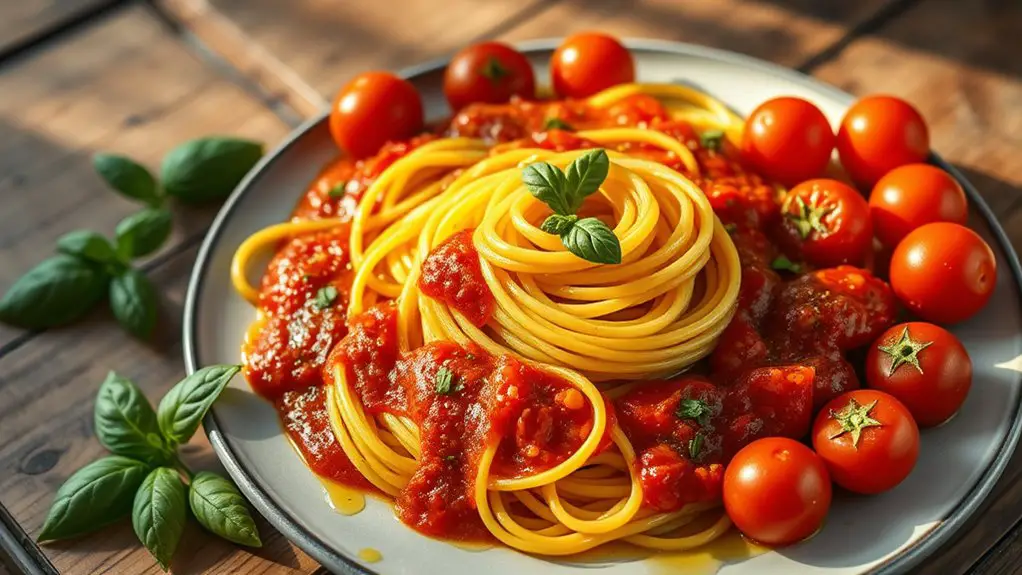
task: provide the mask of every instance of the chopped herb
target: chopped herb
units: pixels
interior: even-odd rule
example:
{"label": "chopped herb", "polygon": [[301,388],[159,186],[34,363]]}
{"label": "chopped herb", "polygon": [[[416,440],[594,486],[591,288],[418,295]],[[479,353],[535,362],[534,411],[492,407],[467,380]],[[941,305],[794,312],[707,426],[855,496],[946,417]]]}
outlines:
{"label": "chopped herb", "polygon": [[721,149],[724,137],[724,132],[721,130],[708,130],[700,134],[700,144],[704,149],[718,151]]}
{"label": "chopped herb", "polygon": [[436,393],[440,395],[449,395],[461,388],[453,385],[454,379],[454,374],[448,367],[440,367],[437,371],[434,381]]}
{"label": "chopped herb", "polygon": [[704,441],[704,437],[701,432],[697,432],[693,438],[689,441],[688,446],[690,458],[694,460],[698,458]]}
{"label": "chopped herb", "polygon": [[447,455],[446,457],[445,455],[445,460],[449,462],[453,462],[457,460],[457,456],[453,455]]}
{"label": "chopped herb", "polygon": [[682,399],[679,403],[676,413],[677,417],[681,419],[689,419],[694,420],[701,425],[706,425],[712,410],[706,402],[702,400],[692,399]]}
{"label": "chopped herb", "polygon": [[724,224],[724,228],[726,232],[730,235],[732,235],[736,233],[738,229],[736,224],[732,223],[727,223],[729,224]]}
{"label": "chopped herb", "polygon": [[336,183],[328,192],[328,196],[333,199],[342,198],[345,194],[345,190],[347,185],[347,181]]}
{"label": "chopped herb", "polygon": [[574,129],[571,125],[556,117],[547,117],[544,123],[544,130],[550,130],[555,129],[569,131],[574,131]]}
{"label": "chopped herb", "polygon": [[780,255],[771,263],[771,267],[775,270],[785,270],[794,273],[799,273],[803,270],[801,265],[792,261],[784,255]]}
{"label": "chopped herb", "polygon": [[481,69],[481,74],[488,79],[491,83],[496,84],[502,79],[510,75],[509,70],[495,57],[490,57]]}
{"label": "chopped herb", "polygon": [[337,289],[333,285],[328,285],[318,290],[314,299],[313,304],[317,309],[323,310],[332,306],[336,300],[338,295]]}

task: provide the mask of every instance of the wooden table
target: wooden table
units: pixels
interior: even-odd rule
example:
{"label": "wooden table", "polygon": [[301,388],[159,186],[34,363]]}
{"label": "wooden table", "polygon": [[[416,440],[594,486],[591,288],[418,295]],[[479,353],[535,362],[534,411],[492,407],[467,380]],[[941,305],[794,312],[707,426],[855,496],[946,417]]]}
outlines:
{"label": "wooden table", "polygon": [[[83,226],[107,233],[136,207],[107,190],[91,170],[90,155],[98,149],[126,153],[152,166],[175,142],[215,132],[242,135],[272,143],[324,106],[325,98],[356,72],[371,68],[399,68],[488,37],[513,41],[597,28],[620,35],[681,40],[734,50],[796,68],[853,93],[890,92],[914,102],[929,120],[934,148],[963,170],[996,212],[1017,249],[1022,247],[1022,4],[1014,0],[645,0],[445,0],[443,10],[433,1],[252,0],[4,0],[0,6],[0,291],[50,252],[57,236]],[[162,287],[163,307],[158,336],[148,346],[123,335],[104,309],[72,327],[32,334],[0,326],[0,561],[12,572],[129,573],[160,572],[125,523],[84,539],[39,547],[33,544],[56,488],[73,471],[103,452],[91,433],[93,396],[107,369],[114,368],[137,381],[151,397],[157,397],[182,376],[180,317],[186,281],[200,242],[216,208],[181,212],[170,244],[143,264],[148,275]],[[922,567],[921,573],[1022,573],[1022,454],[1014,459],[986,508],[958,539]],[[192,521],[173,565],[174,572],[273,573],[317,571],[315,562],[262,522],[265,546],[254,554],[205,535]],[[188,456],[199,468],[218,465],[206,442],[195,439]]]}

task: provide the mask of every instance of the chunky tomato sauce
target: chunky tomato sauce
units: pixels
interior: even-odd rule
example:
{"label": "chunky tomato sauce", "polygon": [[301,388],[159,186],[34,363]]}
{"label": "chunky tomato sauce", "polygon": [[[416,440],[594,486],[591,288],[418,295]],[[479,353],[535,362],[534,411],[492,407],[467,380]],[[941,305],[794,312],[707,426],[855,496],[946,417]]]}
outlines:
{"label": "chunky tomato sauce", "polygon": [[[817,270],[777,264],[784,254],[780,234],[780,189],[744,168],[727,139],[672,120],[658,100],[636,95],[601,111],[580,102],[514,102],[504,105],[471,105],[428,134],[384,146],[376,156],[356,162],[342,159],[326,168],[300,200],[292,217],[296,220],[350,216],[365,190],[386,167],[415,148],[440,136],[479,137],[501,147],[538,147],[559,151],[597,147],[574,131],[620,125],[655,128],[683,142],[693,152],[702,173],[693,175],[676,155],[639,143],[620,143],[617,150],[654,159],[688,175],[704,190],[739,251],[742,273],[738,311],[702,370],[708,375],[642,383],[606,407],[636,448],[646,507],[664,511],[678,509],[686,503],[719,499],[724,467],[737,450],[754,439],[767,436],[805,437],[815,409],[841,392],[858,387],[858,378],[844,354],[872,340],[894,321],[896,310],[890,286],[865,270],[847,266]],[[429,535],[465,540],[486,539],[472,494],[483,446],[497,444],[491,476],[521,478],[556,465],[576,451],[592,429],[592,410],[580,392],[558,378],[509,357],[495,357],[476,347],[437,341],[406,354],[398,353],[394,307],[384,303],[346,322],[347,288],[351,281],[346,228],[285,241],[263,277],[261,315],[244,352],[246,374],[254,389],[276,405],[288,434],[316,473],[365,490],[369,488],[332,437],[325,411],[322,370],[343,368],[367,411],[412,417],[420,429],[420,465],[397,501],[397,513],[404,522]],[[488,321],[494,308],[468,229],[443,243],[425,261],[419,286],[423,293],[446,303],[480,327]]]}
{"label": "chunky tomato sauce", "polygon": [[472,243],[473,229],[466,229],[452,236],[430,253],[423,263],[419,283],[420,290],[426,295],[443,302],[462,313],[477,327],[483,327],[492,316],[495,300],[483,277],[478,253]]}
{"label": "chunky tomato sauce", "polygon": [[428,535],[465,540],[485,540],[488,534],[478,515],[473,495],[481,455],[486,446],[498,445],[489,475],[498,478],[525,477],[559,464],[577,450],[592,431],[593,411],[581,393],[561,378],[528,365],[510,356],[492,356],[474,344],[462,346],[452,342],[434,342],[407,353],[398,353],[396,333],[396,309],[390,304],[381,304],[353,318],[349,335],[335,348],[328,365],[343,367],[368,413],[387,413],[411,418],[418,426],[420,438],[419,467],[395,501],[399,517],[407,524]]}

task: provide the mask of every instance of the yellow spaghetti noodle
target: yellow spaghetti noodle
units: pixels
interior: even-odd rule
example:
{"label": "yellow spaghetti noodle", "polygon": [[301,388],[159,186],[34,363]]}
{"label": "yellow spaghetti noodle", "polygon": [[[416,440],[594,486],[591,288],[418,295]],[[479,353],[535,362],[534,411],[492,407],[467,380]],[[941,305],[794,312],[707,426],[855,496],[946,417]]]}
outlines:
{"label": "yellow spaghetti noodle", "polygon": [[[500,541],[513,548],[542,555],[571,555],[615,539],[654,549],[677,550],[702,545],[729,529],[725,514],[709,527],[683,537],[674,534],[714,504],[689,505],[674,513],[656,513],[644,508],[634,449],[620,428],[609,429],[614,448],[595,454],[609,424],[602,393],[621,380],[660,378],[681,372],[708,354],[735,311],[741,271],[736,250],[698,185],[663,164],[613,151],[622,143],[639,143],[674,155],[692,175],[700,170],[691,152],[675,139],[651,129],[610,128],[582,131],[576,135],[608,149],[611,169],[598,192],[586,200],[579,215],[603,218],[620,241],[623,261],[617,265],[593,264],[568,252],[557,237],[538,229],[550,209],[530,194],[521,180],[522,167],[542,160],[563,169],[582,152],[559,153],[533,148],[490,149],[483,141],[462,138],[440,139],[418,147],[385,170],[366,190],[351,221],[332,219],[281,223],[254,234],[237,249],[230,273],[240,295],[257,304],[260,292],[245,279],[251,260],[283,239],[342,225],[350,226],[349,255],[354,273],[347,310],[350,318],[381,299],[396,301],[399,347],[404,352],[436,340],[477,344],[493,355],[512,354],[562,379],[581,393],[592,413],[592,428],[579,449],[553,468],[522,478],[500,478],[490,473],[497,445],[485,445],[475,478],[474,501],[485,527]],[[328,379],[328,412],[335,437],[354,466],[381,492],[394,497],[407,485],[419,462],[418,428],[412,420],[391,415],[373,416],[364,409],[342,365],[332,365]],[[420,268],[428,253],[454,234],[471,227],[485,282],[497,301],[492,319],[481,328],[444,303],[419,293]],[[603,109],[631,95],[644,94],[662,99],[674,118],[723,130],[732,140],[740,136],[740,120],[721,103],[695,90],[678,86],[634,84],[615,87],[589,98],[589,105]]]}

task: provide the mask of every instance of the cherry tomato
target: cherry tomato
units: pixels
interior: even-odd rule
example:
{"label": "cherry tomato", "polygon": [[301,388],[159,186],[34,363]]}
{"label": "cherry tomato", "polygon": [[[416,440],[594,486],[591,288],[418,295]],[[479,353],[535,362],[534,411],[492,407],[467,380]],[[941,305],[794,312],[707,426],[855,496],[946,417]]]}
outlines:
{"label": "cherry tomato", "polygon": [[881,178],[874,187],[869,199],[870,211],[875,234],[886,247],[894,248],[901,239],[914,229],[928,223],[946,221],[962,224],[966,222],[968,211],[966,196],[958,182],[945,171],[927,164],[909,164],[894,169]]}
{"label": "cherry tomato", "polygon": [[966,320],[982,309],[992,295],[997,276],[996,262],[993,252],[984,240],[972,230],[956,223],[939,222],[925,225],[911,232],[899,243],[892,256],[890,276],[891,285],[898,298],[911,310],[925,320],[943,324],[955,323]]}
{"label": "cherry tomato", "polygon": [[635,77],[633,57],[626,47],[613,37],[598,33],[581,33],[569,37],[556,49],[551,59],[552,86],[556,93],[565,98],[584,98],[616,85],[634,82]]}
{"label": "cherry tomato", "polygon": [[855,493],[874,494],[889,490],[903,481],[914,468],[919,452],[919,430],[908,409],[891,395],[876,390],[856,390],[844,394],[832,400],[818,414],[812,430],[813,447],[825,463],[832,479],[839,485]]}
{"label": "cherry tomato", "polygon": [[768,437],[754,441],[740,450],[726,468],[723,487],[723,500],[727,514],[738,528],[748,537],[764,544],[777,546],[791,544],[807,538],[818,531],[829,509],[832,493],[831,483],[824,463],[810,448],[789,438]]}
{"label": "cherry tomato", "polygon": [[471,103],[505,103],[514,95],[531,100],[535,95],[535,79],[531,64],[525,56],[510,46],[497,42],[484,42],[464,48],[454,56],[445,70],[443,90],[451,108],[456,111]]}
{"label": "cherry tomato", "polygon": [[742,141],[742,158],[760,173],[789,187],[822,174],[828,165],[834,147],[835,137],[827,118],[815,105],[803,99],[794,97],[782,97],[763,102],[747,119]]}
{"label": "cherry tomato", "polygon": [[959,409],[967,396],[972,380],[972,362],[963,345],[953,334],[934,324],[922,322],[910,322],[891,327],[870,347],[866,361],[866,377],[869,387],[888,393],[901,401],[909,410],[920,427],[936,426],[951,418]]}
{"label": "cherry tomato", "polygon": [[367,72],[357,76],[339,91],[333,103],[329,121],[331,133],[336,144],[351,157],[358,159],[374,155],[386,142],[407,139],[422,130],[424,113],[420,96],[412,84],[388,72]]}
{"label": "cherry tomato", "polygon": [[837,147],[842,164],[853,180],[864,186],[871,187],[888,172],[900,166],[925,161],[930,148],[928,128],[920,113],[912,106],[903,100],[890,96],[871,96],[859,100],[847,112],[843,119],[837,135]]}
{"label": "cherry tomato", "polygon": [[782,203],[784,241],[787,247],[815,266],[832,267],[843,264],[861,264],[872,246],[872,226],[867,202],[856,190],[836,180],[816,179],[804,182],[789,190]]}

